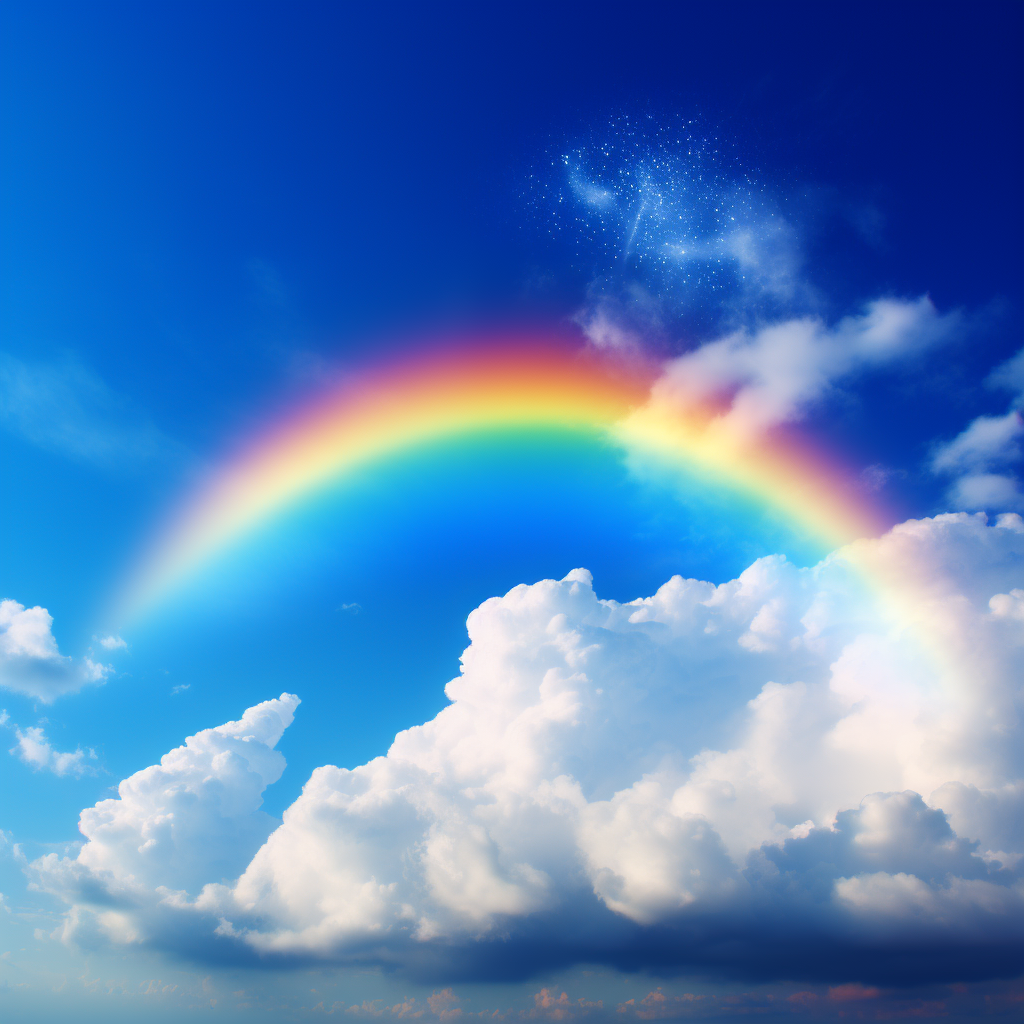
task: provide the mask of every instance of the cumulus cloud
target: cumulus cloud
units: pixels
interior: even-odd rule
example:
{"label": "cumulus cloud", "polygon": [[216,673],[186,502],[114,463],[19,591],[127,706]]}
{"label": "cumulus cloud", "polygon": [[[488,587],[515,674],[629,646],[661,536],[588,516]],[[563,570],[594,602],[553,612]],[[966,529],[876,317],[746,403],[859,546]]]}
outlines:
{"label": "cumulus cloud", "polygon": [[28,608],[13,600],[0,600],[0,687],[50,703],[59,696],[76,691],[86,684],[102,682],[113,669],[86,656],[79,660],[61,655],[52,632],[53,618],[46,609],[39,606]]}
{"label": "cumulus cloud", "polygon": [[[108,905],[123,909],[155,892],[171,903],[188,891],[197,891],[206,881],[235,878],[273,829],[276,821],[260,809],[263,789],[280,777],[285,765],[283,756],[273,748],[292,718],[300,699],[284,693],[278,698],[250,708],[240,720],[199,732],[162,758],[160,764],[143,770],[120,783],[117,798],[104,800],[82,814],[80,829],[87,840],[75,861],[59,861],[54,854],[36,863],[41,877],[64,892],[89,893],[98,885],[106,892]],[[99,916],[99,925],[125,941],[139,934],[128,913],[118,912],[112,917]]]}
{"label": "cumulus cloud", "polygon": [[668,362],[652,390],[652,402],[685,408],[713,405],[721,409],[715,425],[739,437],[749,436],[783,423],[799,420],[839,382],[858,373],[907,360],[950,338],[962,321],[958,314],[940,314],[926,295],[914,300],[881,299],[870,302],[861,314],[844,318],[831,327],[816,316],[793,319],[752,330],[740,329]]}
{"label": "cumulus cloud", "polygon": [[1024,454],[1024,420],[1020,412],[1024,405],[1024,350],[991,372],[986,382],[991,388],[1014,392],[1011,408],[1003,415],[983,415],[976,418],[954,439],[936,446],[931,461],[933,473],[953,477],[947,495],[955,508],[972,510],[1024,510],[1024,495],[1017,469]]}
{"label": "cumulus cloud", "polygon": [[127,649],[127,642],[119,636],[115,635],[108,635],[108,636],[97,638],[97,642],[106,650],[110,651]]}
{"label": "cumulus cloud", "polygon": [[[31,865],[37,884],[62,895],[71,906],[60,934],[70,942],[147,942],[200,957],[254,956],[304,964],[313,959],[385,964],[424,977],[510,978],[579,961],[668,970],[694,964],[745,976],[818,978],[836,983],[993,976],[1017,971],[1024,942],[1022,678],[1024,520],[959,513],[903,524],[881,539],[858,542],[805,570],[777,556],[761,559],[735,580],[721,585],[675,577],[651,597],[624,604],[597,598],[586,571],[515,589],[472,612],[461,674],[446,687],[451,704],[430,722],[398,734],[387,755],[356,768],[318,767],[275,831],[259,809],[261,792],[284,766],[274,747],[298,700],[287,695],[249,710],[240,721],[206,731],[119,786],[119,797],[82,812],[83,848],[74,860],[49,855]],[[653,995],[642,1010],[659,1017],[661,1001]]]}
{"label": "cumulus cloud", "polygon": [[72,775],[79,777],[91,771],[88,760],[96,760],[96,755],[93,750],[83,751],[80,747],[72,752],[60,752],[52,746],[41,726],[34,726],[23,729],[15,728],[17,743],[15,747],[11,748],[10,753],[37,770],[48,770],[59,776]]}

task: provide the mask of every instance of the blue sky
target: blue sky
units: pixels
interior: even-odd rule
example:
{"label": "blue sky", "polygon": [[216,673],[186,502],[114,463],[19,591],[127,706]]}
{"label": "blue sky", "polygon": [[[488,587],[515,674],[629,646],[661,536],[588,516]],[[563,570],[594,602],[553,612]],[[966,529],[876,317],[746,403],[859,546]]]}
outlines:
{"label": "blue sky", "polygon": [[[2,597],[0,772],[0,997],[15,1020],[61,1020],[80,997],[83,1019],[228,1018],[306,1019],[320,1000],[328,1011],[442,1018],[492,1010],[543,1018],[660,1017],[922,1012],[967,1020],[1020,999],[1020,931],[992,924],[979,907],[1017,913],[1024,784],[1014,723],[994,738],[979,724],[935,754],[946,720],[1019,722],[1021,453],[1024,170],[1021,12],[1012,4],[733,4],[352,6],[348,5],[8,3],[3,12],[2,350],[0,356]],[[903,568],[929,596],[933,628],[957,639],[930,672],[875,603],[795,527],[736,497],[647,474],[598,438],[525,432],[467,437],[377,464],[269,524],[117,641],[112,599],[157,527],[236,446],[348,370],[438,338],[548,330],[615,358],[657,361],[667,381],[710,374],[757,432],[795,426],[846,465],[892,522],[964,514],[877,541],[864,558]],[[195,869],[180,920],[153,900],[171,876],[132,866],[133,838],[78,829],[79,814],[198,733],[181,778],[200,778],[208,751],[258,751],[245,786],[209,768],[238,807],[185,815],[164,866]],[[355,924],[315,923],[281,878],[312,849],[349,850],[351,822],[329,837],[301,830],[352,785],[381,795],[414,763],[404,787],[426,831],[381,813],[372,842],[343,856],[383,884],[390,850],[406,850],[393,881],[409,914],[365,918],[392,937],[374,954]],[[576,739],[524,738],[523,709],[496,696],[552,658],[540,607],[561,639],[554,679],[580,672],[611,701],[615,732],[584,716]],[[994,651],[982,674],[986,704],[925,713],[940,675],[954,693],[975,649]],[[823,688],[857,723],[826,726],[828,702],[772,717],[773,686]],[[744,791],[736,764],[783,779],[788,747],[829,785]],[[632,618],[591,601],[587,580],[505,595],[585,566],[606,602],[662,596]],[[885,901],[959,922],[961,935],[926,936],[880,914]],[[508,834],[460,795],[475,787],[503,807],[544,806],[560,825],[509,815]],[[478,860],[462,819],[486,831],[497,880],[455,893]],[[266,705],[250,741],[210,731],[285,693],[303,701]],[[548,766],[505,791],[489,755]],[[163,804],[121,797],[124,817],[148,837]],[[846,736],[853,761],[810,767],[825,737]],[[712,598],[658,589],[676,574],[727,588]],[[892,314],[888,348],[871,349],[865,310]],[[868,771],[870,734],[901,751],[899,765]],[[357,900],[325,867],[320,898],[354,908]],[[280,902],[243,910],[243,871]],[[735,792],[735,814],[708,797],[712,777]],[[444,692],[468,643],[464,697]],[[542,682],[533,715],[563,722]],[[396,733],[430,721],[452,708],[384,760]],[[359,771],[306,787],[321,765]],[[835,920],[810,895],[826,878]],[[605,652],[584,672],[583,636]],[[867,834],[889,853],[859,862]],[[258,945],[270,933],[291,936],[276,954]],[[291,823],[255,853],[288,807]]]}

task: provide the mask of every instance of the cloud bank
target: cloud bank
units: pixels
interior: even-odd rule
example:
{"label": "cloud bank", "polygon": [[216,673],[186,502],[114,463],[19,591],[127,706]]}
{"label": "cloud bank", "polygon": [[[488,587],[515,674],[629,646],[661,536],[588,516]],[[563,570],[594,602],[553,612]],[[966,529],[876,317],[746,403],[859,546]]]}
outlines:
{"label": "cloud bank", "polygon": [[200,958],[377,963],[421,978],[513,978],[581,961],[664,971],[703,967],[739,976],[901,983],[999,976],[1017,972],[1024,947],[1024,755],[1020,726],[1024,656],[1024,520],[958,513],[902,524],[881,539],[857,542],[808,570],[769,556],[722,586],[674,577],[651,597],[623,604],[598,598],[584,569],[492,598],[470,614],[462,672],[445,690],[452,703],[430,722],[398,734],[388,754],[354,769],[319,767],[278,827],[259,809],[262,790],[280,775],[284,759],[273,749],[299,701],[288,694],[251,708],[241,720],[201,732],[81,816],[84,844],[76,859],[48,855],[30,866],[36,883],[71,905],[58,936],[82,944],[141,942]]}
{"label": "cloud bank", "polygon": [[87,657],[76,659],[61,655],[52,632],[53,618],[46,609],[39,606],[28,608],[13,600],[0,600],[0,687],[49,703],[59,696],[76,691],[86,684],[102,682],[113,669]]}

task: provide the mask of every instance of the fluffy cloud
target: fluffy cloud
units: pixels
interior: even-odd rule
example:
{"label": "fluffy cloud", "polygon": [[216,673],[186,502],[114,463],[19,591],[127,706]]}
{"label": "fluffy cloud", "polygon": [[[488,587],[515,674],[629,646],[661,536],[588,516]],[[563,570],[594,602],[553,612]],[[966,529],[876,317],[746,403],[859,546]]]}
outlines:
{"label": "fluffy cloud", "polygon": [[280,777],[286,762],[273,747],[292,720],[299,698],[283,693],[281,697],[250,708],[241,719],[190,736],[184,745],[164,755],[160,764],[143,770],[120,783],[117,798],[104,800],[81,814],[80,830],[87,840],[75,862],[48,856],[36,865],[47,886],[80,898],[99,887],[106,893],[106,904],[120,910],[99,915],[99,925],[123,939],[136,936],[137,930],[126,910],[145,903],[154,891],[170,902],[214,879],[235,878],[274,828],[274,819],[260,810],[263,789]]}
{"label": "fluffy cloud", "polygon": [[462,674],[446,687],[451,704],[432,721],[399,734],[387,755],[352,770],[318,767],[276,831],[259,809],[260,794],[284,764],[273,748],[298,700],[287,695],[249,710],[241,721],[202,732],[81,816],[85,844],[76,859],[44,858],[32,865],[37,881],[72,904],[62,934],[78,942],[144,941],[196,955],[385,963],[423,976],[508,977],[579,961],[658,969],[698,964],[744,975],[871,980],[992,976],[1016,970],[1024,941],[1023,833],[1024,753],[1019,727],[1024,670],[1024,592],[1019,590],[1024,521],[957,514],[903,524],[879,540],[857,542],[808,570],[770,556],[722,586],[674,577],[652,597],[624,604],[598,599],[584,570],[492,598],[471,614]]}
{"label": "fluffy cloud", "polygon": [[95,752],[91,749],[87,752],[78,747],[74,752],[61,752],[54,749],[41,727],[35,726],[24,729],[15,728],[17,745],[9,751],[27,764],[38,770],[46,769],[59,776],[70,775],[80,776],[90,771],[87,761],[96,758]]}
{"label": "fluffy cloud", "polygon": [[77,660],[61,655],[52,632],[52,617],[46,609],[39,606],[27,608],[12,599],[0,600],[0,687],[50,703],[58,696],[78,690],[84,685],[103,681],[112,669],[87,657]]}

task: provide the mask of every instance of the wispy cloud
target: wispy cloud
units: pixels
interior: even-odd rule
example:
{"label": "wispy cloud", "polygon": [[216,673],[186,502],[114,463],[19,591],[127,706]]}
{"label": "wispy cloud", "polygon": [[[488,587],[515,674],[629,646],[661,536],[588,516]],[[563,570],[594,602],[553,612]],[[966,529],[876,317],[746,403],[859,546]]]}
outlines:
{"label": "wispy cloud", "polygon": [[991,389],[1012,392],[1009,410],[1003,414],[977,416],[956,438],[935,445],[929,465],[934,473],[952,478],[946,495],[954,507],[967,510],[1014,511],[1024,510],[1024,490],[1020,477],[1020,467],[1024,454],[1024,353],[1024,348],[1013,357],[995,368],[985,381]]}
{"label": "wispy cloud", "polygon": [[697,302],[715,292],[742,293],[747,301],[768,297],[785,302],[812,297],[802,273],[803,256],[797,231],[773,195],[752,177],[728,166],[716,142],[684,128],[642,127],[625,120],[613,122],[605,133],[589,143],[565,150],[558,158],[564,185],[557,187],[556,224],[583,237],[607,274],[617,277],[644,273],[665,286],[657,289],[675,303]]}
{"label": "wispy cloud", "polygon": [[183,451],[179,445],[152,424],[125,399],[117,394],[95,373],[72,356],[53,362],[30,362],[3,353],[0,357],[0,425],[35,445],[108,469],[131,468],[148,461],[182,457]]}
{"label": "wispy cloud", "polygon": [[680,323],[703,334],[819,310],[823,304],[807,273],[803,233],[780,197],[731,159],[719,142],[686,124],[673,126],[648,119],[641,121],[619,117],[586,141],[553,154],[551,172],[533,176],[534,198],[552,234],[572,242],[579,267],[592,275],[587,298],[576,319],[593,343],[605,349],[633,345],[640,335],[646,346],[663,341],[677,347]]}

